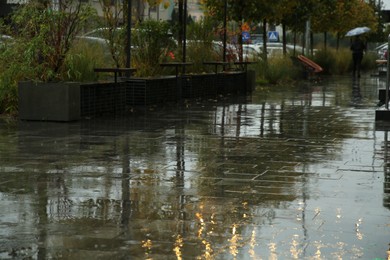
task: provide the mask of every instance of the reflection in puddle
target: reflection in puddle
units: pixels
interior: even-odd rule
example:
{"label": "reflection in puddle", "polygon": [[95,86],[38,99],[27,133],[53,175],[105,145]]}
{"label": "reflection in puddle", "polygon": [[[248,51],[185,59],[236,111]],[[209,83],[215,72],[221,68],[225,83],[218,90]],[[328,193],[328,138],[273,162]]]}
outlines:
{"label": "reflection in puddle", "polygon": [[164,108],[128,118],[86,120],[70,124],[31,122],[18,122],[14,129],[0,130],[0,194],[2,210],[0,214],[0,258],[14,257],[40,259],[58,258],[79,259],[111,258],[116,259],[140,258],[147,259],[321,259],[386,257],[390,235],[388,222],[389,180],[387,165],[383,168],[383,162],[387,160],[387,145],[375,145],[371,107],[365,103],[377,99],[370,93],[376,87],[362,77],[357,88],[349,79],[336,83],[331,81],[319,86],[292,87],[255,93],[248,97],[224,97],[219,100],[197,100],[185,107]]}
{"label": "reflection in puddle", "polygon": [[183,239],[179,233],[176,237],[175,244],[175,246],[173,250],[175,253],[177,259],[180,260],[182,259],[182,251],[183,243]]}
{"label": "reflection in puddle", "polygon": [[363,238],[363,234],[360,229],[362,224],[362,219],[358,219],[356,223],[355,224],[355,230],[357,239],[362,240]]}

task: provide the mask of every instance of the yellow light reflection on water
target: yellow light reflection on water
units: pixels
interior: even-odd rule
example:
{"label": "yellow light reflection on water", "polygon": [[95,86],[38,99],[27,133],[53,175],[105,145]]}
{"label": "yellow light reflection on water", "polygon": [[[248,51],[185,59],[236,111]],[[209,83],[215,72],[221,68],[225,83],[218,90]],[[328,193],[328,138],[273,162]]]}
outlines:
{"label": "yellow light reflection on water", "polygon": [[269,243],[268,246],[270,253],[269,260],[275,260],[279,259],[277,257],[277,247],[276,243]]}
{"label": "yellow light reflection on water", "polygon": [[182,254],[181,250],[183,246],[183,239],[179,233],[176,237],[175,243],[173,251],[175,252],[176,257],[178,260],[182,260]]}
{"label": "yellow light reflection on water", "polygon": [[[199,213],[199,212],[195,214],[199,222],[199,228],[197,233],[197,237],[200,239],[201,239],[202,244],[205,246],[204,258],[203,256],[202,259],[212,259],[213,249],[212,250],[212,245],[207,240],[203,238],[205,227],[206,226],[202,213]],[[212,231],[209,232],[212,233]]]}
{"label": "yellow light reflection on water", "polygon": [[202,244],[206,245],[205,246],[204,260],[205,259],[213,259],[212,254],[213,254],[213,250],[211,245],[208,241],[204,239],[203,241],[202,239]]}
{"label": "yellow light reflection on water", "polygon": [[142,248],[145,248],[145,255],[148,256],[150,254],[152,246],[152,241],[149,239],[145,240],[143,240],[142,243]]}
{"label": "yellow light reflection on water", "polygon": [[313,243],[314,245],[317,249],[314,255],[314,259],[322,259],[321,254],[322,256],[321,249],[323,246],[323,245],[322,241],[316,241]]}
{"label": "yellow light reflection on water", "polygon": [[356,236],[358,240],[362,240],[363,238],[363,234],[360,229],[360,228],[363,222],[362,218],[359,218],[355,224],[355,226]]}
{"label": "yellow light reflection on water", "polygon": [[299,248],[300,243],[299,242],[299,235],[295,234],[294,236],[293,234],[290,250],[290,252],[293,259],[298,259],[301,252],[301,250]]}
{"label": "yellow light reflection on water", "polygon": [[339,223],[342,218],[342,214],[340,213],[342,213],[342,209],[341,208],[337,208],[336,211],[336,222]]}
{"label": "yellow light reflection on water", "polygon": [[389,245],[389,250],[387,252],[387,260],[390,260],[390,243]]}
{"label": "yellow light reflection on water", "polygon": [[256,230],[254,229],[251,234],[250,240],[250,244],[249,255],[250,255],[252,259],[258,259],[256,255],[255,248],[257,246],[256,239]]}
{"label": "yellow light reflection on water", "polygon": [[234,224],[232,230],[232,235],[231,239],[229,239],[230,244],[229,249],[230,254],[234,255],[232,256],[237,256],[238,252],[238,237],[236,233],[236,224]]}
{"label": "yellow light reflection on water", "polygon": [[198,228],[198,233],[197,235],[199,239],[202,235],[205,225],[203,217],[201,213],[196,213],[196,217],[198,218],[200,225],[199,230]]}

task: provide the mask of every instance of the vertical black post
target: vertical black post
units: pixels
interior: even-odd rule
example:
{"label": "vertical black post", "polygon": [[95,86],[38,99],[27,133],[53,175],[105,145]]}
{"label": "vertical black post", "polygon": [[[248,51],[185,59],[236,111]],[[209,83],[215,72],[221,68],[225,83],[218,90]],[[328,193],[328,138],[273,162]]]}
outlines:
{"label": "vertical black post", "polygon": [[227,0],[224,0],[224,13],[223,30],[223,62],[226,62],[226,57],[227,39]]}
{"label": "vertical black post", "polygon": [[127,57],[126,62],[126,68],[130,68],[131,66],[131,18],[132,0],[126,0],[128,1],[127,20],[127,30],[126,49],[126,53]]}
{"label": "vertical black post", "polygon": [[[186,61],[186,36],[187,18],[187,0],[184,0],[183,15],[183,19],[182,23],[183,27],[183,49],[182,54],[183,52],[183,56],[182,60],[184,64]],[[182,70],[184,75],[185,73],[185,65],[183,65],[183,69]]]}
{"label": "vertical black post", "polygon": [[[389,110],[389,93],[390,75],[390,53],[388,52],[387,59],[387,76],[386,89],[386,93],[385,106],[386,110]],[[389,52],[390,48],[390,33],[388,36],[388,50]]]}

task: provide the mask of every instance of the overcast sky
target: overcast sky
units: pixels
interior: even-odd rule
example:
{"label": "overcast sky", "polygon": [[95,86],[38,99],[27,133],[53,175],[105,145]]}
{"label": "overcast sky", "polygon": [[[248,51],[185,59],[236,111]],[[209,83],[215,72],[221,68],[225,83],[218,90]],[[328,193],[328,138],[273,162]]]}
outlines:
{"label": "overcast sky", "polygon": [[382,0],[384,5],[382,9],[383,11],[383,9],[387,10],[390,9],[390,0]]}

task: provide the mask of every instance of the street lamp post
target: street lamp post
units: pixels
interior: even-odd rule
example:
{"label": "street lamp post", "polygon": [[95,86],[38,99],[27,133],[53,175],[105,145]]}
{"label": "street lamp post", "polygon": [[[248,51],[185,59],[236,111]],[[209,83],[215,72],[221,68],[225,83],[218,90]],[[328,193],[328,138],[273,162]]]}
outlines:
{"label": "street lamp post", "polygon": [[131,66],[131,18],[132,0],[126,0],[128,1],[127,20],[127,30],[126,49],[126,68],[130,68]]}
{"label": "street lamp post", "polygon": [[226,62],[226,58],[227,40],[227,0],[225,0],[224,3],[224,13],[223,30],[223,62]]}
{"label": "street lamp post", "polygon": [[[387,76],[386,89],[385,96],[386,94],[385,103],[385,107],[387,111],[389,108],[389,92],[390,74],[390,56],[388,53],[387,58]],[[389,33],[388,40],[388,50],[390,50],[390,35]]]}
{"label": "street lamp post", "polygon": [[[183,55],[182,60],[184,64],[186,61],[186,36],[187,18],[187,0],[184,0],[183,11],[183,19],[182,23],[183,27],[183,37],[182,51]],[[185,73],[185,67],[184,65],[182,71],[184,75]]]}

